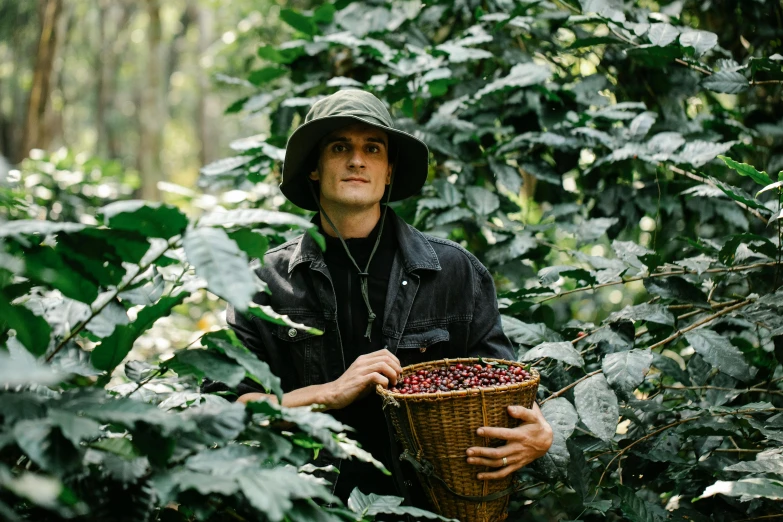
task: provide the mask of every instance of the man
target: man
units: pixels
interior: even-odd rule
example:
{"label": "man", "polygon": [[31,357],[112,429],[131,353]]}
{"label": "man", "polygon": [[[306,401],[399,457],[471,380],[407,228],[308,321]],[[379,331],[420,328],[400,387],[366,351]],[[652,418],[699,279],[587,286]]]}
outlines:
{"label": "man", "polygon": [[[402,495],[416,506],[428,507],[412,487],[415,476],[407,463],[403,464],[374,387],[396,385],[403,366],[428,360],[478,356],[515,359],[511,343],[502,332],[493,279],[476,258],[453,242],[424,235],[397,217],[387,204],[416,194],[427,179],[428,149],[422,141],[393,127],[387,108],[372,94],[357,90],[342,90],[315,103],[287,144],[281,191],[294,205],[319,212],[314,219],[328,242],[324,253],[307,233],[266,253],[258,274],[267,284],[271,294],[259,293],[255,299],[298,322],[323,330],[323,337],[243,316],[229,308],[228,321],[244,344],[268,364],[283,383],[283,405],[291,407],[319,404],[341,421],[357,430],[353,437],[394,472],[391,479],[366,464],[353,461],[336,462],[341,472],[335,479],[335,493],[345,501],[353,488],[359,485],[366,492]],[[468,448],[466,458],[469,463],[495,470],[478,474],[479,479],[500,479],[545,454],[552,442],[552,431],[536,406],[531,409],[509,407],[509,414],[524,421],[518,429],[482,428],[486,436],[507,440],[500,448]],[[270,396],[242,389],[239,400],[246,403]]]}

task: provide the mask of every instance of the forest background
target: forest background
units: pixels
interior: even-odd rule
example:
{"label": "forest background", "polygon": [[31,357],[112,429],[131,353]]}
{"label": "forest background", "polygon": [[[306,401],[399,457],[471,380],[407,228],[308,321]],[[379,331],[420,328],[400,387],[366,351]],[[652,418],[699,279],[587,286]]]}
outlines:
{"label": "forest background", "polygon": [[303,213],[283,200],[277,188],[285,140],[315,100],[340,88],[364,87],[387,101],[400,127],[422,138],[431,148],[430,178],[421,195],[394,207],[404,219],[431,234],[456,240],[476,255],[495,275],[504,328],[524,360],[542,372],[539,401],[556,434],[550,454],[519,473],[510,508],[511,520],[763,520],[780,518],[783,495],[783,313],[781,226],[783,194],[783,8],[772,0],[350,1],[325,2],[217,1],[0,0],[0,518],[11,520],[371,520],[380,513],[434,516],[400,505],[400,500],[357,490],[347,506],[323,507],[335,499],[308,459],[320,450],[373,461],[329,415],[260,403],[244,408],[197,391],[204,376],[234,384],[247,377],[280,394],[279,381],[225,329],[225,302],[276,325],[282,339],[295,327],[300,350],[318,329],[249,302],[261,284],[247,262],[303,231],[320,239]]}

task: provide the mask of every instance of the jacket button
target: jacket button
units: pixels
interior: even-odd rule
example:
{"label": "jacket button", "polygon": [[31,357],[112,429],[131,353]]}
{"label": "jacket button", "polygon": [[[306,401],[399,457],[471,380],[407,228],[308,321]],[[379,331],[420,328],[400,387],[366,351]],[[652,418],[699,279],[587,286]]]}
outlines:
{"label": "jacket button", "polygon": [[406,280],[403,280],[402,283],[403,286],[406,286],[408,284]]}
{"label": "jacket button", "polygon": [[292,338],[296,337],[298,333],[298,331],[294,328],[290,328],[288,331],[288,336]]}

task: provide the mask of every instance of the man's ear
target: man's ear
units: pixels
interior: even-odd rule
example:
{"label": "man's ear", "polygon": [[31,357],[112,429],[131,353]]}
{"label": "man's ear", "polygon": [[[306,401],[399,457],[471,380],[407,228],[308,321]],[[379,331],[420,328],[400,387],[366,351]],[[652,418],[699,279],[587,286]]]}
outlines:
{"label": "man's ear", "polygon": [[317,170],[313,170],[309,175],[309,178],[314,181],[318,181],[320,180],[318,171]]}
{"label": "man's ear", "polygon": [[393,164],[390,163],[388,166],[386,179],[385,183],[386,185],[390,185],[391,181],[391,177],[393,172]]}

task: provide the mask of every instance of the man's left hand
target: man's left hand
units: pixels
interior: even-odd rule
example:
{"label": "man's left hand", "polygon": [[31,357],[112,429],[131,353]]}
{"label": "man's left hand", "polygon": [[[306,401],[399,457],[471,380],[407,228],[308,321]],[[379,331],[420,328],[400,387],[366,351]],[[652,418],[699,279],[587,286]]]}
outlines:
{"label": "man's left hand", "polygon": [[472,447],[467,450],[468,464],[498,468],[497,471],[478,473],[478,480],[495,480],[504,478],[542,456],[548,451],[552,443],[553,435],[552,429],[539,409],[538,405],[534,403],[533,408],[529,409],[519,406],[509,406],[508,411],[511,416],[524,421],[521,425],[513,429],[494,427],[480,427],[477,432],[479,436],[506,440],[506,444],[497,448],[483,447]]}

